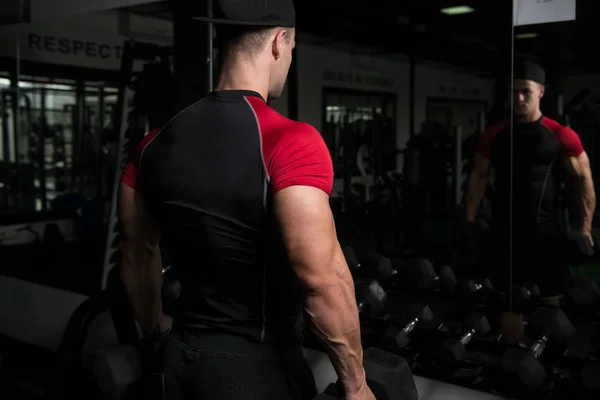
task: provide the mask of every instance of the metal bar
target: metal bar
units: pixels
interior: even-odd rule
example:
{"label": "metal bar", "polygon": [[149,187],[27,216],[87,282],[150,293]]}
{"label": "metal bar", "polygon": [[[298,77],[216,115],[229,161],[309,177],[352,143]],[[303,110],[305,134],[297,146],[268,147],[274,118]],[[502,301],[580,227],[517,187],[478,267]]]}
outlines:
{"label": "metal bar", "polygon": [[100,86],[98,96],[98,122],[97,127],[96,146],[97,174],[97,196],[102,198],[104,195],[103,191],[105,186],[103,183],[104,176],[103,163],[103,133],[105,118],[105,111],[104,88]]}
{"label": "metal bar", "polygon": [[460,205],[462,199],[461,192],[462,187],[461,183],[462,173],[462,138],[463,134],[461,126],[454,126],[454,156],[453,169],[454,175],[453,179],[454,187],[454,205],[456,206]]}
{"label": "metal bar", "polygon": [[85,123],[86,118],[85,111],[85,96],[84,83],[79,80],[76,83],[76,107],[77,123],[76,127],[77,145],[77,164],[78,168],[75,172],[76,179],[75,186],[77,193],[83,193],[85,182],[85,169],[84,167],[86,158],[85,151],[86,134],[85,129],[86,124]]}
{"label": "metal bar", "polygon": [[47,194],[46,192],[47,188],[46,175],[45,144],[45,139],[48,128],[46,117],[46,91],[41,88],[40,95],[40,116],[38,136],[37,151],[38,172],[39,186],[39,193],[42,207],[42,211],[46,211],[47,205]]}
{"label": "metal bar", "polygon": [[[214,87],[214,28],[213,23],[208,23],[207,26],[207,82],[208,93],[212,91]],[[213,0],[206,0],[207,16],[212,18],[213,14]]]}

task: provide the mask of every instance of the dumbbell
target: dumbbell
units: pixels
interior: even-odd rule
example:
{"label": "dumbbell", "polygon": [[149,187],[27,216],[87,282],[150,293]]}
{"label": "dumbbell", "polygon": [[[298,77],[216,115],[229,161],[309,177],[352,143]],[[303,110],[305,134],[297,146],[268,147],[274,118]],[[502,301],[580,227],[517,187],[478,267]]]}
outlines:
{"label": "dumbbell", "polygon": [[385,331],[385,339],[386,345],[395,350],[404,349],[410,342],[410,334],[419,323],[429,323],[433,318],[433,314],[428,305],[421,305],[415,304],[411,313],[415,317],[402,327],[396,326],[392,326]]}
{"label": "dumbbell", "polygon": [[355,282],[355,291],[358,309],[361,314],[366,314],[372,317],[376,317],[384,310],[387,299],[387,294],[378,281],[371,279],[357,279]]}
{"label": "dumbbell", "polygon": [[382,256],[376,253],[370,252],[365,257],[367,268],[374,273],[377,278],[382,279],[388,279],[394,283],[398,279],[420,290],[431,290],[439,287],[440,278],[435,271],[432,263],[428,260],[423,258],[412,258],[405,260],[392,262],[390,258]]}
{"label": "dumbbell", "polygon": [[354,275],[356,271],[357,272],[360,271],[362,266],[358,259],[358,258],[355,251],[353,247],[348,246],[344,246],[342,249],[344,256],[349,268]]}
{"label": "dumbbell", "polygon": [[585,261],[585,260],[595,255],[595,244],[597,244],[597,239],[594,234],[591,241],[585,236],[579,232],[569,232],[566,236],[566,250],[573,265],[578,265]]}
{"label": "dumbbell", "polygon": [[172,265],[168,265],[162,269],[163,277],[162,296],[163,310],[168,314],[173,312],[173,308],[176,302],[180,295],[181,291],[181,284],[179,279],[175,272],[176,272]]}
{"label": "dumbbell", "polygon": [[600,376],[600,364],[597,362],[591,362],[587,361],[583,366],[579,374],[580,380],[583,386],[587,389],[596,391],[600,391],[600,380],[598,379]]}
{"label": "dumbbell", "polygon": [[593,306],[600,303],[600,288],[596,282],[588,279],[579,278],[574,281],[573,286],[569,292],[566,300],[573,306],[578,307]]}
{"label": "dumbbell", "polygon": [[458,284],[458,280],[455,274],[453,269],[448,265],[444,265],[439,268],[439,274],[441,284],[441,288],[443,292],[448,293],[453,293]]}
{"label": "dumbbell", "polygon": [[547,374],[545,368],[538,359],[543,352],[550,339],[559,344],[565,344],[573,334],[575,329],[571,322],[561,309],[552,307],[540,307],[530,316],[529,325],[532,329],[543,332],[528,349],[517,348],[509,348],[503,356],[501,363],[502,370],[517,379],[518,384],[525,389],[529,391],[535,391],[541,389],[547,378]]}
{"label": "dumbbell", "polygon": [[487,295],[493,291],[493,287],[490,280],[486,278],[476,279],[460,279],[458,286],[458,292],[460,296],[470,298],[484,299]]}
{"label": "dumbbell", "polygon": [[459,338],[448,338],[443,341],[440,351],[440,361],[443,366],[450,369],[454,369],[463,361],[467,358],[467,352],[466,347],[475,334],[484,335],[490,332],[491,328],[489,321],[483,314],[472,314],[468,316],[465,324],[468,330]]}
{"label": "dumbbell", "polygon": [[513,285],[512,289],[513,309],[519,312],[528,313],[535,309],[539,305],[540,299],[540,292],[538,287],[534,284],[528,284],[524,285]]}
{"label": "dumbbell", "polygon": [[[418,400],[418,394],[411,370],[409,365],[405,359],[386,351],[373,347],[364,350],[363,355],[363,364],[366,375],[367,384],[375,396],[376,400]],[[324,392],[313,400],[331,400],[343,398],[343,389],[339,382],[329,385]]]}

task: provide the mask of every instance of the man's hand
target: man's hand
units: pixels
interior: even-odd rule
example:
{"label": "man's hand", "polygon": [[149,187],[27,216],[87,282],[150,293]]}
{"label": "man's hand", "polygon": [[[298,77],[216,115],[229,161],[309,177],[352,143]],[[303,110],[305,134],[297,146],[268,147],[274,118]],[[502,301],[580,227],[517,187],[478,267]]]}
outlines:
{"label": "man's hand", "polygon": [[345,396],[345,400],[376,400],[376,398],[366,383],[365,383],[361,389],[357,392],[353,394],[347,395]]}
{"label": "man's hand", "polygon": [[585,228],[584,227],[581,231],[581,235],[587,239],[589,243],[592,248],[594,247],[594,240],[591,231],[591,229]]}

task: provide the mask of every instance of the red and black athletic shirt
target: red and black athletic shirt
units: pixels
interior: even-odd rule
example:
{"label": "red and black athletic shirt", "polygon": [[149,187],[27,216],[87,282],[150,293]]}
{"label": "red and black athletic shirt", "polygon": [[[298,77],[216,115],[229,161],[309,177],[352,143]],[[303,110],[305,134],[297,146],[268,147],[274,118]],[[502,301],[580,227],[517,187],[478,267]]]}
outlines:
{"label": "red and black athletic shirt", "polygon": [[[511,147],[511,125],[509,119],[489,128],[482,134],[477,150],[478,154],[491,160],[496,173],[495,192],[492,210],[494,222],[501,225],[509,222],[509,205],[512,200],[513,207],[513,224],[518,223],[516,233],[527,235],[548,224],[553,225],[557,222],[558,202],[558,186],[563,178],[562,165],[565,159],[578,156],[584,151],[579,137],[574,131],[547,117],[543,117],[534,122],[513,124],[513,142]],[[513,164],[513,180],[512,199],[510,191],[510,170],[511,152]]]}
{"label": "red and black athletic shirt", "polygon": [[271,343],[299,343],[302,334],[301,299],[298,283],[289,265],[273,220],[271,197],[276,192],[294,185],[313,186],[331,195],[333,183],[333,168],[330,155],[320,133],[313,126],[287,119],[269,107],[258,93],[250,91],[216,91],[181,112],[162,129],[148,133],[139,146],[137,154],[124,171],[122,182],[142,193],[152,217],[157,221],[169,255],[181,278],[182,291],[178,304],[177,323],[189,328],[234,333],[257,341]]}

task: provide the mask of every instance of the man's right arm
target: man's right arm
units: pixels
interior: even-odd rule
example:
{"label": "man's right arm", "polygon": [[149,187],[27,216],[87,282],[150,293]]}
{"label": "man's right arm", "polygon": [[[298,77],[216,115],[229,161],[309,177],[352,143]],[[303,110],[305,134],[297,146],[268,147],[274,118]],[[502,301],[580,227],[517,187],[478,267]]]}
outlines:
{"label": "man's right arm", "polygon": [[273,191],[274,213],[290,263],[304,290],[303,303],[311,328],[324,345],[345,391],[345,399],[374,399],[366,384],[358,312],[354,289],[354,283],[337,237],[334,220],[329,203],[329,196],[332,190],[334,177],[332,161],[327,147],[318,131],[306,124],[297,124],[295,132],[288,132],[280,137],[266,135],[263,144],[266,165]]}
{"label": "man's right arm", "polygon": [[487,158],[478,153],[475,156],[474,166],[468,181],[466,200],[466,216],[468,222],[475,222],[478,210],[482,199],[486,191],[491,163],[490,159]]}
{"label": "man's right arm", "polygon": [[276,193],[274,198],[275,214],[279,222],[283,241],[286,247],[292,267],[304,287],[304,308],[310,319],[311,328],[323,344],[344,387],[347,398],[352,398],[353,393],[360,394],[366,387],[365,374],[362,363],[363,357],[360,335],[360,325],[354,289],[354,283],[337,238],[328,195],[320,189],[306,186],[291,186]]}
{"label": "man's right arm", "polygon": [[479,207],[486,190],[491,166],[491,148],[492,142],[499,131],[505,127],[507,120],[502,123],[485,130],[482,134],[477,145],[473,169],[468,179],[466,195],[466,217],[468,222],[475,222]]}

